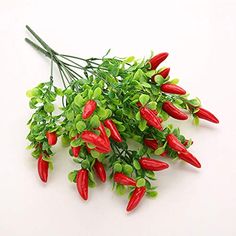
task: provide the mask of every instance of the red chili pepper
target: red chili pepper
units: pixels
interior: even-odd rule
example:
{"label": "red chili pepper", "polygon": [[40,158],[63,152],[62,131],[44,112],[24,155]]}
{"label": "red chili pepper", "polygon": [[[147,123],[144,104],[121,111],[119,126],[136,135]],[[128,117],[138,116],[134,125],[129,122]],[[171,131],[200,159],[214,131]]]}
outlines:
{"label": "red chili pepper", "polygon": [[94,149],[89,148],[87,144],[86,143],[86,148],[89,153],[91,153],[91,150],[94,150],[101,153],[107,153],[107,150],[101,149],[97,147],[93,148]]}
{"label": "red chili pepper", "polygon": [[41,153],[38,159],[38,173],[41,180],[46,183],[47,182],[48,174],[49,163],[47,161],[43,160],[43,156]]}
{"label": "red chili pepper", "polygon": [[93,113],[95,110],[97,105],[95,101],[93,100],[89,100],[85,105],[83,111],[82,118],[85,119],[89,118]]}
{"label": "red chili pepper", "polygon": [[110,119],[104,121],[105,126],[109,129],[111,133],[111,137],[114,141],[118,142],[122,142],[122,139],[118,130],[114,122]]}
{"label": "red chili pepper", "polygon": [[151,110],[155,116],[156,116],[160,123],[164,122],[163,121],[163,119],[162,118],[158,116],[158,112],[155,110]]}
{"label": "red chili pepper", "polygon": [[132,186],[136,186],[136,181],[133,179],[123,174],[123,173],[118,172],[114,174],[114,182],[124,185]]}
{"label": "red chili pepper", "polygon": [[166,68],[157,74],[153,76],[151,77],[153,78],[151,78],[154,83],[155,81],[155,77],[156,75],[160,75],[164,78],[165,78],[169,75],[170,69],[171,68]]}
{"label": "red chili pepper", "polygon": [[157,74],[161,75],[163,78],[165,78],[169,75],[170,69],[171,68],[166,68]]}
{"label": "red chili pepper", "polygon": [[56,132],[49,132],[49,130],[46,134],[46,136],[48,140],[48,144],[51,146],[55,145],[57,142],[57,137]]}
{"label": "red chili pepper", "polygon": [[79,193],[84,200],[87,200],[88,198],[88,171],[84,169],[82,169],[78,171],[76,179],[77,187]]}
{"label": "red chili pepper", "polygon": [[94,166],[93,166],[96,173],[99,178],[102,182],[106,182],[106,174],[105,169],[102,163],[97,160],[96,159]]}
{"label": "red chili pepper", "polygon": [[162,84],[160,88],[162,89],[160,90],[166,93],[177,94],[182,95],[186,94],[186,91],[182,88],[179,86],[174,84],[166,83],[167,84]]}
{"label": "red chili pepper", "polygon": [[162,52],[164,53],[161,53],[157,55],[150,59],[149,63],[151,64],[151,70],[155,70],[168,56],[169,54],[166,52]]}
{"label": "red chili pepper", "polygon": [[169,147],[178,152],[186,152],[186,148],[177,138],[174,134],[168,134],[166,138],[167,142],[169,146]]}
{"label": "red chili pepper", "polygon": [[103,150],[104,153],[107,153],[111,151],[110,145],[106,143],[106,141],[99,136],[90,131],[86,130],[84,131],[83,132],[81,136],[84,141],[93,144],[91,145],[95,145],[98,149]]}
{"label": "red chili pepper", "polygon": [[110,146],[110,141],[106,133],[104,125],[100,122],[100,126],[96,129],[100,131],[100,136],[103,140],[104,138],[104,140],[107,144],[108,145]]}
{"label": "red chili pepper", "polygon": [[197,115],[199,118],[207,120],[214,123],[219,123],[219,121],[212,113],[207,110],[203,108],[199,108],[199,111],[194,114]]}
{"label": "red chili pepper", "polygon": [[140,164],[143,169],[148,170],[155,171],[159,171],[167,168],[170,166],[167,163],[153,159],[145,157],[142,157],[139,161]]}
{"label": "red chili pepper", "polygon": [[141,107],[140,110],[140,114],[142,118],[146,120],[148,125],[152,126],[159,130],[163,130],[162,125],[161,127],[160,121],[154,114],[151,110],[146,107]]}
{"label": "red chili pepper", "polygon": [[79,147],[71,147],[72,153],[74,157],[78,157],[81,149],[81,146],[77,146]]}
{"label": "red chili pepper", "polygon": [[179,120],[184,120],[188,119],[188,118],[187,114],[186,114],[178,109],[178,108],[173,105],[170,101],[167,101],[163,103],[162,107],[164,111],[172,117]]}
{"label": "red chili pepper", "polygon": [[[149,110],[153,112],[152,113],[156,116],[160,123],[164,122],[163,121],[163,119],[157,116],[158,114],[159,113],[155,110],[151,110],[151,109]],[[135,104],[139,107],[142,107],[142,104],[139,102],[138,102]]]}
{"label": "red chili pepper", "polygon": [[187,152],[182,152],[184,153],[179,153],[178,156],[179,158],[198,168],[201,168],[201,164],[199,162],[191,153]]}
{"label": "red chili pepper", "polygon": [[136,187],[134,191],[131,196],[130,200],[129,201],[126,209],[128,212],[134,210],[132,209],[136,208],[139,203],[145,194],[146,190],[146,187],[142,186],[144,187]]}
{"label": "red chili pepper", "polygon": [[158,148],[158,144],[157,140],[151,139],[144,139],[144,144],[148,147],[154,150],[156,150]]}

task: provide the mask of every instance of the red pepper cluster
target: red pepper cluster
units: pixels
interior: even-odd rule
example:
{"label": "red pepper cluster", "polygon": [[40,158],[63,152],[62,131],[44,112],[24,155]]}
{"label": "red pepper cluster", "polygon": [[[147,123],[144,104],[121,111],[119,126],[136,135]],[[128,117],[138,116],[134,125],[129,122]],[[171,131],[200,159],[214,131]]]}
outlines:
{"label": "red pepper cluster", "polygon": [[[138,88],[144,86],[142,95],[137,94],[128,96],[127,100],[129,104],[121,107],[117,105],[123,102],[124,95],[119,102],[119,98],[116,94],[120,86],[116,86],[112,92],[104,86],[97,87],[97,94],[102,94],[102,100],[92,95],[94,87],[90,88],[84,97],[81,94],[81,106],[75,103],[77,93],[72,99],[71,105],[79,109],[72,116],[73,122],[69,123],[69,118],[65,115],[71,107],[67,110],[63,108],[63,131],[60,131],[56,122],[44,128],[37,124],[35,130],[44,130],[35,138],[31,132],[28,138],[32,142],[35,149],[34,155],[38,160],[38,173],[41,180],[46,183],[48,179],[48,171],[51,166],[53,153],[50,148],[56,144],[59,136],[64,135],[69,139],[70,153],[76,163],[80,164],[81,167],[72,172],[70,180],[76,184],[79,195],[85,200],[88,200],[89,190],[93,181],[93,173],[103,183],[107,181],[106,165],[110,168],[111,172],[109,177],[114,181],[114,186],[118,189],[129,189],[130,197],[126,210],[129,212],[136,208],[144,196],[151,193],[153,188],[148,180],[155,180],[153,172],[167,169],[170,165],[165,162],[149,157],[153,154],[164,157],[178,158],[197,168],[202,168],[198,159],[187,150],[193,142],[180,135],[178,129],[171,128],[171,125],[164,125],[164,122],[169,116],[178,120],[186,120],[191,116],[198,120],[200,118],[215,123],[219,123],[219,120],[210,112],[203,108],[199,105],[195,105],[193,101],[186,99],[186,91],[169,79],[170,68],[165,68],[157,69],[160,64],[168,57],[168,53],[164,52],[157,55],[147,61],[144,66],[135,70],[127,80],[132,84],[138,84]],[[137,141],[143,144],[141,150],[137,151],[128,150],[128,146],[125,141],[132,138]],[[147,80],[143,85],[141,80],[134,81],[134,74],[141,70]],[[111,114],[105,117],[99,116],[98,110],[105,110],[108,106]],[[114,104],[107,105],[106,96],[116,97]],[[43,114],[52,113],[52,104],[45,106]],[[154,88],[159,97],[157,100],[155,95],[149,88]],[[39,113],[37,119],[41,117],[42,109],[39,107]],[[50,119],[46,118],[46,121],[56,118],[50,115]],[[109,71],[111,65],[108,62],[109,66],[105,72]],[[113,73],[108,79],[114,79]],[[126,93],[125,89],[119,94]],[[69,72],[73,73],[71,67]],[[89,59],[85,61],[89,64]],[[129,111],[125,110],[128,106]],[[51,51],[49,55],[55,52]],[[93,125],[92,119],[95,120]],[[125,67],[123,63],[121,67]],[[95,73],[95,77],[99,75]],[[30,105],[34,107],[34,103]]]}
{"label": "red pepper cluster", "polygon": [[[121,136],[114,122],[110,119],[105,119],[95,130],[85,130],[81,133],[73,137],[72,140],[82,139],[89,154],[94,150],[100,153],[106,154],[111,152],[111,144],[110,139],[118,143],[122,142]],[[177,152],[179,158],[192,165],[200,169],[201,165],[199,162],[191,153],[187,151],[188,140],[185,140],[183,144],[173,133],[166,134],[166,143],[168,147],[159,156],[165,157],[169,155],[167,150]],[[137,186],[137,181],[121,172],[114,172],[113,179],[115,183],[125,186],[129,186],[133,189],[126,210],[131,212],[139,203],[145,194],[147,190],[145,186]],[[153,127],[160,132],[163,132],[162,118],[158,116],[157,111],[149,108],[137,101],[136,105],[138,106],[141,118],[145,120],[148,126]],[[77,171],[75,180],[79,194],[84,200],[88,200],[89,174],[89,169],[83,168]],[[149,157],[140,157],[138,161],[141,168],[146,171],[160,171],[170,167],[167,163],[153,159]],[[184,120],[188,119],[188,115],[175,106],[170,100],[163,101],[162,108],[167,114],[176,119],[180,120]],[[47,153],[42,152],[38,159],[38,172],[40,177],[43,182],[47,182],[49,165]],[[160,87],[161,91],[166,94],[186,95],[186,91],[182,88],[174,84],[168,83],[163,83]],[[88,100],[84,106],[82,115],[82,119],[85,120],[89,119],[94,113],[97,107],[97,104],[95,100]],[[97,176],[103,183],[107,181],[106,172],[103,163],[96,159],[92,167]],[[210,112],[200,107],[194,114],[199,118],[204,119],[214,123],[219,123],[218,119]],[[169,53],[162,53],[155,56],[149,61],[152,70],[155,70],[167,57]],[[157,140],[150,138],[145,138],[143,141],[146,146],[155,151],[160,147]],[[46,137],[50,146],[57,144],[57,135],[55,131],[47,131]],[[171,68],[165,68],[151,78],[154,83],[155,81],[155,76],[160,75],[164,78],[168,77]],[[82,146],[72,146],[71,150],[72,155],[75,159],[79,157]],[[108,138],[106,130],[107,128],[110,134]],[[188,105],[191,109],[191,104]],[[98,135],[96,131],[100,132]]]}

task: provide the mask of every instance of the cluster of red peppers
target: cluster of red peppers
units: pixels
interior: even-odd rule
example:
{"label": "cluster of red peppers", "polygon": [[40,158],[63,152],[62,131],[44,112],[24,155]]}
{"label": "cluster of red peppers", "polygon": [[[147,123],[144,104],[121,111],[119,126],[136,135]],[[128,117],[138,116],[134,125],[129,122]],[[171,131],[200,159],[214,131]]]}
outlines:
{"label": "cluster of red peppers", "polygon": [[[201,107],[199,99],[188,99],[185,90],[176,84],[176,80],[170,80],[170,68],[158,68],[161,63],[168,57],[168,53],[161,53],[144,62],[137,62],[133,57],[122,60],[114,58],[88,59],[75,58],[88,64],[84,67],[73,61],[72,57],[57,53],[53,50],[36,34],[28,27],[27,28],[42,46],[41,47],[28,39],[26,41],[57,64],[64,83],[66,78],[68,85],[63,89],[55,87],[51,75],[50,82],[41,84],[26,94],[31,98],[30,107],[36,110],[29,122],[30,132],[27,137],[31,143],[29,147],[33,149],[32,155],[38,160],[38,173],[41,180],[46,183],[48,179],[48,170],[53,167],[53,155],[52,146],[56,145],[60,135],[63,146],[69,147],[69,153],[72,158],[80,167],[69,174],[69,179],[76,184],[78,192],[84,201],[88,199],[89,187],[95,187],[94,175],[104,184],[107,179],[107,170],[110,178],[119,195],[129,191],[129,199],[126,211],[131,211],[136,208],[144,196],[156,196],[155,188],[151,185],[150,181],[155,179],[155,171],[160,171],[168,168],[169,164],[151,157],[151,155],[182,160],[197,168],[201,167],[200,161],[187,150],[194,142],[181,135],[179,129],[165,123],[169,116],[178,120],[187,120],[191,115],[195,121],[202,119],[215,123],[219,123],[218,119],[210,112]],[[61,96],[63,104],[61,115],[53,115],[56,96]],[[131,150],[128,144],[131,139],[142,145],[135,150]],[[84,74],[73,70],[74,66]]]}

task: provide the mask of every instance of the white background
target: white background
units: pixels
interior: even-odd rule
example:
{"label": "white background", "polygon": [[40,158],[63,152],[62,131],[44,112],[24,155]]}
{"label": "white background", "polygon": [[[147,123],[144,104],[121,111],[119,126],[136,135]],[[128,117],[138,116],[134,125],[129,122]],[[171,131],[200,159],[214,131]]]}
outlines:
{"label": "white background", "polygon": [[[235,189],[236,173],[236,134],[235,122],[236,112],[236,80],[235,76],[236,48],[236,1],[224,0],[138,1],[60,1],[0,0],[0,76],[1,86],[0,97],[1,101],[0,132],[1,153],[0,172],[0,235],[9,236],[22,235],[26,236],[39,235],[49,236],[76,235],[156,235],[207,236],[236,235],[236,193]],[[191,150],[202,163],[202,169],[197,170],[179,161],[172,163],[168,170],[158,173],[158,198],[154,200],[144,199],[138,209],[131,214],[125,212],[127,197],[118,197],[111,189],[111,184],[100,185],[95,189],[89,190],[89,201],[83,202],[80,198],[74,185],[68,182],[67,173],[76,167],[68,157],[67,151],[62,151],[60,145],[56,146],[55,171],[51,172],[47,186],[41,183],[37,175],[36,162],[25,149],[27,129],[26,123],[31,113],[25,93],[30,88],[49,77],[49,61],[24,42],[24,37],[29,36],[24,27],[27,23],[53,47],[60,52],[79,55],[83,57],[102,56],[107,49],[112,48],[112,55],[125,56],[133,55],[139,57],[149,56],[150,50],[157,52],[167,51],[171,54],[164,64],[171,67],[171,76],[181,78],[180,85],[193,95],[201,98],[204,107],[216,114],[221,122],[218,126],[203,121],[197,129],[190,122],[175,122],[186,136],[195,140]]]}

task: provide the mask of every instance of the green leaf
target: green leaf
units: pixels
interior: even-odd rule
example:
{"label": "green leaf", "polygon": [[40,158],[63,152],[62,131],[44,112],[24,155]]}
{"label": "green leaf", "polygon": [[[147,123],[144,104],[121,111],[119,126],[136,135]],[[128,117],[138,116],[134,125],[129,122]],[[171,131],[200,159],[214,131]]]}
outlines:
{"label": "green leaf", "polygon": [[133,56],[129,56],[131,57],[124,58],[126,59],[122,62],[126,63],[130,63],[134,61],[135,59],[135,57]]}
{"label": "green leaf", "polygon": [[121,185],[122,184],[117,184],[116,187],[116,193],[119,195],[124,195],[126,192],[126,190],[125,186]]}
{"label": "green leaf", "polygon": [[148,108],[152,110],[156,110],[157,104],[156,102],[152,101],[147,104]]}
{"label": "green leaf", "polygon": [[99,127],[100,123],[99,117],[97,115],[93,115],[90,121],[90,125],[94,128],[95,128]]}
{"label": "green leaf", "polygon": [[138,122],[139,120],[140,122],[141,118],[140,112],[137,112],[135,116],[135,118]]}
{"label": "green leaf", "polygon": [[90,171],[89,170],[88,175],[89,179],[93,182],[95,182],[94,176],[92,172]]}
{"label": "green leaf", "polygon": [[64,135],[61,137],[62,146],[64,147],[68,147],[70,144],[70,140],[68,136]]}
{"label": "green leaf", "polygon": [[140,187],[145,186],[146,182],[147,181],[143,178],[142,178],[138,179],[138,180],[136,184],[137,187]]}
{"label": "green leaf", "polygon": [[55,87],[55,91],[58,96],[63,96],[64,94],[61,88],[59,88]]}
{"label": "green leaf", "polygon": [[100,158],[98,157],[102,154],[100,153],[95,150],[91,150],[91,152],[90,153],[93,158]]}
{"label": "green leaf", "polygon": [[133,171],[133,167],[131,165],[127,164],[125,164],[122,169],[123,169],[123,171],[126,175],[130,175]]}
{"label": "green leaf", "polygon": [[70,182],[75,182],[76,181],[76,177],[78,172],[76,169],[75,171],[73,171],[68,174],[68,178]]}
{"label": "green leaf", "polygon": [[179,83],[179,79],[176,78],[170,81],[169,82],[169,83],[174,84],[178,84]]}
{"label": "green leaf", "polygon": [[133,163],[133,165],[136,170],[140,170],[141,168],[141,167],[138,161],[136,160],[134,160]]}
{"label": "green leaf", "polygon": [[98,87],[94,90],[93,97],[95,99],[101,95],[102,93],[102,91],[100,87]]}
{"label": "green leaf", "polygon": [[196,98],[189,100],[188,101],[189,104],[195,107],[200,107],[201,106],[201,102],[199,98],[196,97]]}
{"label": "green leaf", "polygon": [[120,163],[116,163],[113,168],[114,170],[114,172],[121,172],[122,170],[122,165]]}
{"label": "green leaf", "polygon": [[77,94],[74,99],[74,102],[77,106],[82,107],[83,106],[85,101],[82,96],[81,94]]}
{"label": "green leaf", "polygon": [[42,91],[41,90],[37,88],[33,88],[32,90],[29,90],[27,94],[31,96],[29,97],[40,97],[42,95]]}
{"label": "green leaf", "polygon": [[136,80],[141,81],[145,81],[146,74],[145,76],[144,72],[140,69],[138,69],[134,75],[133,79]]}
{"label": "green leaf", "polygon": [[93,90],[91,89],[89,89],[88,94],[88,98],[91,99],[92,99],[93,94]]}
{"label": "green leaf", "polygon": [[164,82],[164,78],[160,75],[156,75],[154,78],[155,81],[157,85],[162,85]]}
{"label": "green leaf", "polygon": [[97,146],[92,145],[94,144],[88,143],[87,144],[88,148],[93,149]]}
{"label": "green leaf", "polygon": [[45,112],[50,113],[52,113],[54,110],[54,105],[51,103],[46,103],[44,106],[44,108]]}
{"label": "green leaf", "polygon": [[146,71],[146,76],[150,78],[156,74],[156,71],[155,70],[151,70],[147,72]]}
{"label": "green leaf", "polygon": [[145,173],[146,177],[147,177],[152,180],[156,180],[155,173],[152,171],[147,171],[149,170],[145,171]]}
{"label": "green leaf", "polygon": [[159,148],[155,150],[154,154],[157,155],[161,155],[165,150],[165,148],[163,147],[159,147]]}
{"label": "green leaf", "polygon": [[146,129],[147,125],[146,126],[147,122],[147,121],[143,119],[141,120],[140,121],[138,125],[139,128],[142,132]]}
{"label": "green leaf", "polygon": [[147,190],[146,195],[151,198],[156,198],[158,195],[157,191],[148,191]]}
{"label": "green leaf", "polygon": [[146,88],[151,88],[151,85],[150,84],[146,82],[142,82],[141,85]]}
{"label": "green leaf", "polygon": [[197,126],[198,126],[200,122],[198,116],[194,115],[193,122],[194,125]]}
{"label": "green leaf", "polygon": [[76,124],[76,128],[78,131],[80,133],[86,129],[86,125],[85,122],[81,121],[78,121]]}
{"label": "green leaf", "polygon": [[83,143],[82,139],[81,138],[77,138],[77,139],[72,140],[70,144],[71,144],[72,147],[77,147],[82,145]]}
{"label": "green leaf", "polygon": [[91,189],[92,188],[96,187],[96,183],[90,179],[88,181],[88,185]]}
{"label": "green leaf", "polygon": [[81,167],[85,169],[89,168],[90,163],[89,162],[88,160],[83,160],[81,164]]}
{"label": "green leaf", "polygon": [[65,114],[66,118],[70,121],[72,121],[74,118],[74,113],[72,109],[70,109],[66,111]]}
{"label": "green leaf", "polygon": [[149,95],[143,94],[141,94],[139,98],[139,100],[143,106],[145,106],[147,102],[148,102],[150,98]]}
{"label": "green leaf", "polygon": [[100,118],[101,119],[103,120],[107,118],[108,116],[109,115],[107,110],[101,107],[100,106],[97,112],[97,114]]}

